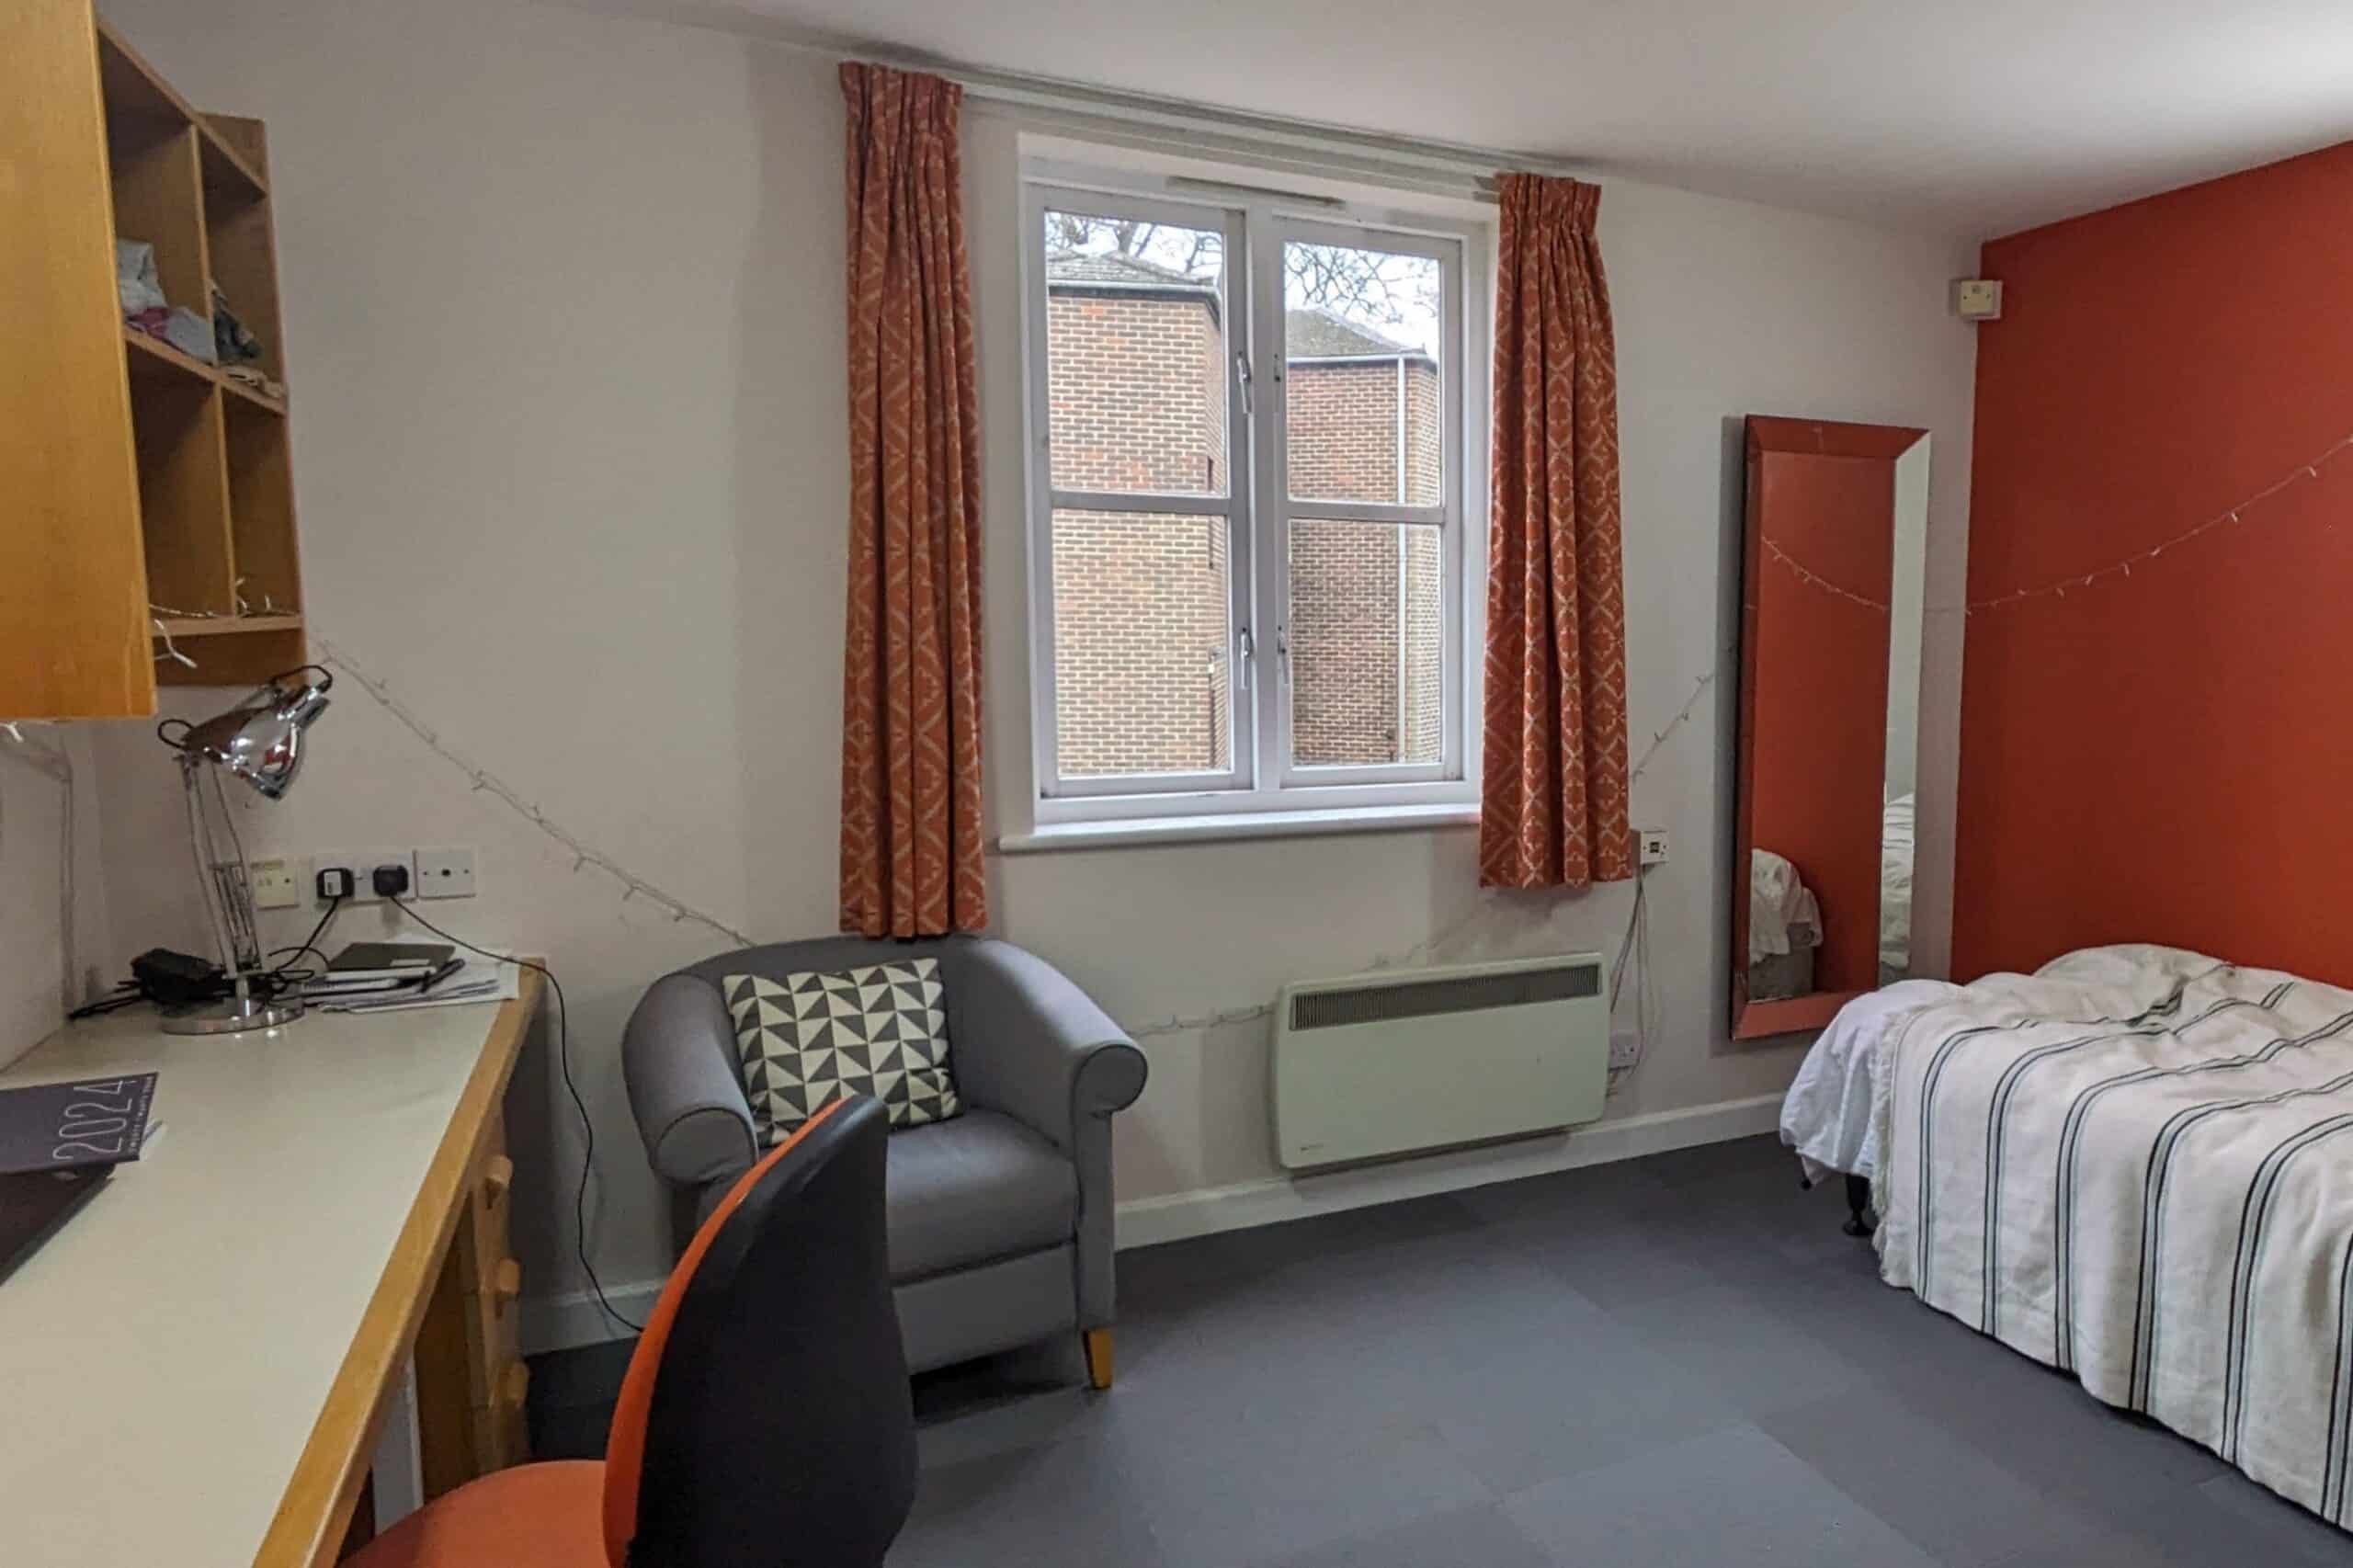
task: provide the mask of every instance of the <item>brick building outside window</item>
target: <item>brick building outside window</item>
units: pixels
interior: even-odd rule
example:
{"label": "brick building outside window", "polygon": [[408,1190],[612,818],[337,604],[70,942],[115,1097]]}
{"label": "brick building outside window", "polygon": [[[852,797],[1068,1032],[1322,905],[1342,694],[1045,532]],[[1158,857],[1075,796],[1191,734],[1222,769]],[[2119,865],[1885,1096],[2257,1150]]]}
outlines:
{"label": "brick building outside window", "polygon": [[[1229,524],[1221,517],[1056,510],[1051,529],[1058,765],[1063,778],[1212,771],[1233,765]],[[1049,248],[1046,255],[1048,375],[1053,483],[1071,490],[1223,494],[1229,487],[1225,341],[1217,284],[1137,256]],[[1290,643],[1294,757],[1302,766],[1437,763],[1443,744],[1443,549],[1435,528],[1318,518],[1291,528]],[[1438,364],[1427,353],[1323,307],[1286,311],[1288,471],[1292,494],[1322,501],[1438,505],[1443,422]]]}

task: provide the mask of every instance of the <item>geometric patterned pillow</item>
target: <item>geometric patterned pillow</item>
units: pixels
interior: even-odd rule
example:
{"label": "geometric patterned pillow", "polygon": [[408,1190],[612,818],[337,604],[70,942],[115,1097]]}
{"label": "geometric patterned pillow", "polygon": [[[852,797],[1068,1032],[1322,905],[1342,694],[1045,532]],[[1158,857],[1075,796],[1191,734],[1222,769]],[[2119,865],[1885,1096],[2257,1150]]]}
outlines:
{"label": "geometric patterned pillow", "polygon": [[722,990],[734,1021],[746,1092],[764,1146],[780,1142],[827,1104],[847,1095],[864,1094],[883,1103],[892,1130],[946,1119],[961,1110],[949,1062],[944,1011],[937,960],[925,958],[832,971],[800,971],[777,980],[741,974],[722,976]]}

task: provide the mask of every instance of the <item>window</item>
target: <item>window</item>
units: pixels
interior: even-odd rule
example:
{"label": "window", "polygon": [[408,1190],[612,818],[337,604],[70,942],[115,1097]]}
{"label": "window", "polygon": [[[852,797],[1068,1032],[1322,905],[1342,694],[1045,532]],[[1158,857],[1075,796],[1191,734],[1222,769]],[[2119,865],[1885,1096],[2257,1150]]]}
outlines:
{"label": "window", "polygon": [[1476,233],[1382,223],[1276,197],[1229,207],[1051,180],[1032,170],[1028,203],[1034,677],[1039,823],[1465,803],[1476,797],[1464,766],[1465,254]]}

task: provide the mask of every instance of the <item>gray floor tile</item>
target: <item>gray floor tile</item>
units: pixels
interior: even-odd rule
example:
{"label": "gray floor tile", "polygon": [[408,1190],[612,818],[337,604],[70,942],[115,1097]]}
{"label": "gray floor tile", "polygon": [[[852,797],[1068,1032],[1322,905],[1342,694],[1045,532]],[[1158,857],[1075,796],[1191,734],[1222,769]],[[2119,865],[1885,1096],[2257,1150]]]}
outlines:
{"label": "gray floor tile", "polygon": [[1860,1387],[1763,1418],[1757,1425],[1823,1475],[1939,1561],[1958,1568],[1985,1568],[2022,1551],[2055,1540],[2079,1540],[2098,1534],[2099,1524],[2089,1513],[2029,1485],[1939,1424],[1877,1390]]}
{"label": "gray floor tile", "polygon": [[[2173,1568],[2154,1552],[2147,1540],[2120,1528],[2100,1528],[2087,1535],[2058,1538],[2038,1542],[2001,1560],[1995,1568]],[[2230,1568],[2271,1568],[2268,1565],[2235,1559]]]}
{"label": "gray floor tile", "polygon": [[[1121,1255],[1119,1387],[1092,1394],[1068,1338],[916,1380],[924,1484],[895,1567],[1098,1564],[1105,1568],[1530,1567],[1548,1560],[1591,1568],[1765,1562],[1904,1568],[1935,1555],[1948,1568],[2353,1567],[2353,1540],[2228,1471],[2201,1449],[2098,1404],[2076,1384],[1881,1283],[1870,1247],[1840,1235],[1836,1187],[1800,1192],[1775,1142],[1761,1138]],[[625,1343],[535,1358],[530,1416],[542,1456],[597,1453],[630,1348]]]}
{"label": "gray floor tile", "polygon": [[2075,1380],[1979,1335],[1958,1342],[1942,1333],[1922,1338],[1938,1348],[1881,1383],[1902,1402],[2036,1488],[2078,1504],[2101,1517],[2129,1520],[2153,1498],[2168,1496],[2226,1472],[2220,1460],[2207,1450],[2147,1421],[2109,1408],[2090,1396]]}
{"label": "gray floor tile", "polygon": [[[1492,1500],[1492,1495],[1427,1427],[1400,1429],[1369,1411],[1358,1425],[1304,1426],[1252,1414],[1228,1422],[1200,1421],[1169,1431],[1122,1420],[1105,1440],[1121,1472],[1137,1480],[1139,1506],[1167,1568],[1245,1568],[1279,1562],[1350,1537],[1370,1534]],[[1052,1452],[1086,1446],[1063,1444]]]}
{"label": "gray floor tile", "polygon": [[1683,1246],[1621,1211],[1564,1210],[1553,1215],[1526,1215],[1491,1224],[1498,1239],[1540,1265],[1587,1298],[1606,1307],[1631,1305],[1715,1284],[1720,1278],[1707,1256]]}
{"label": "gray floor tile", "polygon": [[1541,1549],[1575,1568],[1720,1568],[1728,1563],[1782,1563],[1821,1568],[1932,1568],[1932,1559],[1765,1433],[1750,1426],[1709,1434],[1606,1469],[1548,1483],[1504,1500],[1504,1510]]}
{"label": "gray floor tile", "polygon": [[1716,1285],[1615,1310],[1613,1315],[1634,1330],[1656,1351],[1705,1389],[1754,1416],[1805,1404],[1860,1383],[1859,1373],[1813,1332],[1763,1312],[1751,1293],[1731,1285]]}
{"label": "gray floor tile", "polygon": [[919,1414],[918,1445],[921,1463],[927,1469],[963,1463],[1089,1435],[1101,1419],[1100,1403],[1105,1397],[1074,1379],[1052,1387],[1014,1384],[999,1399],[966,1403],[952,1413]]}
{"label": "gray floor tile", "polygon": [[1427,1406],[1447,1445],[1481,1481],[1498,1493],[1520,1490],[1543,1480],[1599,1468],[1743,1419],[1739,1406],[1707,1389],[1596,1307],[1573,1335],[1493,1339],[1476,1359],[1458,1357]]}
{"label": "gray floor tile", "polygon": [[2233,1472],[2193,1487],[2145,1499],[2128,1516],[2120,1516],[2088,1533],[2062,1533],[2002,1560],[1995,1568],[2319,1568],[2353,1562],[2353,1539]]}
{"label": "gray floor tile", "polygon": [[1793,1153],[1772,1132],[1686,1148],[1627,1162],[1632,1168],[1670,1187],[1686,1187],[1706,1185],[1729,1188],[1768,1183],[1796,1183],[1801,1169]]}
{"label": "gray floor tile", "polygon": [[1532,1543],[1497,1506],[1489,1505],[1438,1515],[1370,1536],[1352,1537],[1283,1561],[1279,1568],[1557,1568],[1556,1562]]}
{"label": "gray floor tile", "polygon": [[1162,1560],[1144,1520],[1143,1488],[1096,1444],[1068,1443],[924,1470],[914,1510],[888,1560],[891,1568],[1161,1568]]}
{"label": "gray floor tile", "polygon": [[2353,1536],[2234,1471],[2216,1476],[2192,1489],[2186,1496],[2194,1501],[2173,1515],[2177,1547],[2193,1542],[2221,1550],[2236,1547],[2239,1562],[2258,1561],[2283,1563],[2353,1563]]}

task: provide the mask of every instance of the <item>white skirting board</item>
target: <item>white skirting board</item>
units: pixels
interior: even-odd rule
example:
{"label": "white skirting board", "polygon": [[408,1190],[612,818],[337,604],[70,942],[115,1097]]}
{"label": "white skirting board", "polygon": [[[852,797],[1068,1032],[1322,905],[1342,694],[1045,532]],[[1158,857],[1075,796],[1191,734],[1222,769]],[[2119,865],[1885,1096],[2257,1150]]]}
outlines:
{"label": "white skirting board", "polygon": [[[1597,1122],[1570,1132],[1301,1177],[1278,1176],[1220,1187],[1131,1200],[1117,1209],[1118,1246],[1131,1248],[1438,1194],[1769,1132],[1777,1129],[1782,1096],[1774,1094]],[[525,1354],[597,1344],[628,1335],[598,1308],[593,1294],[583,1290],[524,1301],[519,1338]],[[640,1322],[651,1311],[664,1281],[657,1278],[608,1284],[606,1297],[617,1310]]]}
{"label": "white skirting board", "polygon": [[1120,1203],[1117,1214],[1118,1246],[1125,1249],[1458,1190],[1775,1131],[1783,1096],[1773,1094],[1591,1123],[1567,1133],[1526,1139],[1317,1175],[1282,1176]]}

